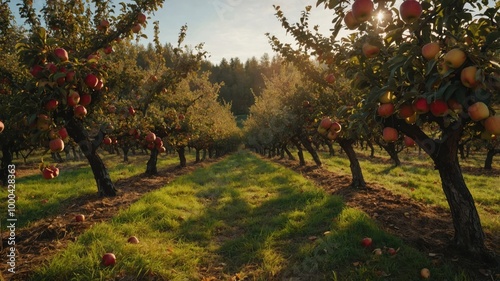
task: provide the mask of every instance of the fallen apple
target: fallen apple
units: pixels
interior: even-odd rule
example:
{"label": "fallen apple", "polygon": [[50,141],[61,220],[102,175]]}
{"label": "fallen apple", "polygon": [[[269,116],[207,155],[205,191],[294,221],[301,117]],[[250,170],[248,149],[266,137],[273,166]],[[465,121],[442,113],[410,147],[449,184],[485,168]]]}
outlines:
{"label": "fallen apple", "polygon": [[85,216],[83,214],[79,214],[75,216],[75,221],[77,222],[81,222],[85,221]]}
{"label": "fallen apple", "polygon": [[370,247],[372,244],[372,238],[368,237],[366,237],[361,240],[361,245],[366,248]]}
{"label": "fallen apple", "polygon": [[139,243],[139,239],[135,236],[132,236],[128,238],[127,242],[133,244],[137,244]]}
{"label": "fallen apple", "polygon": [[102,264],[105,266],[111,266],[115,265],[116,261],[116,256],[112,253],[105,253],[102,258]]}

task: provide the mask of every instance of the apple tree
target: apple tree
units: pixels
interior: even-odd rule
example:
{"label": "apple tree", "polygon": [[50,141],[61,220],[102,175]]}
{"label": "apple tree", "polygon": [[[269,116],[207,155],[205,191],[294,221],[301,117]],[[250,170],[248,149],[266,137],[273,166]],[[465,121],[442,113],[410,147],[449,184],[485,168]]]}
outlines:
{"label": "apple tree", "polygon": [[[83,1],[73,1],[67,3],[62,1],[47,1],[39,12],[42,17],[38,17],[31,1],[24,1],[19,8],[21,18],[25,19],[30,31],[26,38],[16,45],[20,60],[25,69],[33,76],[24,86],[24,91],[18,98],[28,98],[35,101],[37,108],[19,108],[27,114],[28,124],[36,124],[36,128],[31,132],[33,137],[58,144],[50,147],[52,151],[60,151],[64,145],[64,140],[69,137],[77,143],[89,162],[97,184],[99,196],[112,196],[117,193],[107,170],[97,151],[109,126],[105,124],[93,124],[85,119],[94,115],[107,100],[106,85],[108,66],[100,60],[99,51],[108,52],[110,45],[115,42],[135,36],[139,36],[141,28],[147,23],[145,13],[154,11],[162,6],[163,1],[137,1],[129,3],[120,3],[120,10],[116,11],[112,3],[97,1],[91,5]],[[90,101],[82,98],[87,95],[90,97]],[[81,104],[85,100],[86,105]]]}
{"label": "apple tree", "polygon": [[[495,115],[495,109],[498,104],[499,76],[498,49],[500,33],[498,29],[499,8],[486,1],[426,1],[406,0],[398,7],[394,7],[394,1],[357,0],[353,1],[319,0],[318,5],[323,4],[334,12],[332,36],[328,37],[332,49],[333,63],[353,81],[353,85],[366,93],[359,115],[366,120],[375,120],[384,129],[380,132],[386,140],[391,141],[403,134],[414,140],[432,159],[441,177],[442,187],[448,201],[455,231],[453,242],[457,249],[465,251],[473,257],[488,262],[495,262],[484,243],[484,235],[474,201],[462,175],[458,159],[458,147],[464,133],[499,135],[499,116]],[[339,41],[335,39],[344,26],[352,32]],[[380,107],[393,107],[394,111],[380,114]],[[295,36],[300,43],[303,37]],[[380,99],[388,95],[388,99]]]}

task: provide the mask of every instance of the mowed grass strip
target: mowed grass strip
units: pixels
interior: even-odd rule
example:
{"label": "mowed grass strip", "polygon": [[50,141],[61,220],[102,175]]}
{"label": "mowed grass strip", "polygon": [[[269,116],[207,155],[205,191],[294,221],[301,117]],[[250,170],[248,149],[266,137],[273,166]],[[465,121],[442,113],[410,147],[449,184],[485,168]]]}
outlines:
{"label": "mowed grass strip", "polygon": [[[178,178],[163,188],[143,196],[140,200],[118,214],[111,222],[97,224],[82,235],[64,251],[56,255],[47,265],[37,269],[31,280],[183,280],[316,280],[420,280],[419,270],[425,266],[430,269],[434,280],[467,280],[464,273],[448,264],[433,265],[429,259],[419,252],[403,244],[401,240],[382,232],[367,215],[355,209],[347,208],[339,197],[329,195],[298,174],[279,165],[261,159],[247,152],[240,152],[206,168],[197,169],[192,173]],[[113,252],[118,259],[113,267],[104,267],[101,263],[101,256],[107,252]],[[369,248],[362,247],[360,242],[365,235],[373,238],[373,245]],[[127,239],[134,234],[139,238],[140,244],[128,244]],[[385,251],[386,247],[401,248],[396,255],[390,255]],[[374,247],[383,249],[382,255],[373,255]]]}
{"label": "mowed grass strip", "polygon": [[[58,165],[61,169],[60,174],[57,178],[49,180],[43,179],[40,172],[35,169],[35,173],[31,175],[16,178],[16,216],[18,221],[16,226],[20,228],[29,225],[29,223],[47,217],[59,214],[62,209],[69,204],[71,200],[88,195],[97,194],[97,186],[91,169],[87,161],[75,161],[62,163]],[[105,152],[103,155],[103,160],[108,168],[111,179],[115,181],[144,173],[146,169],[146,163],[149,156],[145,155],[133,155],[129,157],[131,162],[127,163],[122,161],[122,156],[114,154],[111,155]],[[179,163],[177,157],[172,155],[164,156],[159,157],[158,164],[159,169]],[[0,209],[3,214],[7,214],[7,200],[3,200],[0,204]],[[7,189],[2,189],[0,193],[3,198],[7,198]],[[32,166],[38,166],[35,162]]]}

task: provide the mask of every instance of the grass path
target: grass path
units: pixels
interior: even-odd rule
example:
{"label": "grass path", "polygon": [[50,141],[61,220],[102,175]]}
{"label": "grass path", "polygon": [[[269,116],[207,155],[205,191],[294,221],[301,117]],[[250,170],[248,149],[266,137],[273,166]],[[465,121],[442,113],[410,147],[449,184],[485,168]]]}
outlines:
{"label": "grass path", "polygon": [[[429,267],[435,280],[468,280],[462,271],[447,262],[436,263],[420,252],[404,244],[402,240],[381,230],[368,215],[352,207],[348,207],[339,196],[330,195],[299,174],[277,164],[266,161],[246,152],[242,152],[231,156],[218,163],[198,169],[176,179],[162,188],[145,195],[139,200],[120,212],[108,222],[97,223],[57,255],[45,266],[37,269],[31,280],[201,280],[205,281],[216,280],[316,280],[419,280],[419,272],[422,267]],[[103,267],[100,263],[104,252],[114,252],[118,261],[114,267]],[[371,248],[360,247],[360,240],[366,236],[372,237],[374,242]],[[141,242],[137,244],[127,244],[127,238],[135,234]],[[387,254],[389,248],[399,249],[396,255]],[[374,248],[380,248],[383,255],[373,255]]]}

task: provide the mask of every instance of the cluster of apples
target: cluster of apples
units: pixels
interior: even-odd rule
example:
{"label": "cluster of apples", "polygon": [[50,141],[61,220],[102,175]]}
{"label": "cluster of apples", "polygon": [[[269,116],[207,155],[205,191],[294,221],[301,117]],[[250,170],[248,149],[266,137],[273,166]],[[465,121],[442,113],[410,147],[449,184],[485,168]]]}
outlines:
{"label": "cluster of apples", "polygon": [[338,136],[341,131],[342,127],[340,123],[335,121],[335,122],[331,120],[332,119],[328,117],[324,117],[320,122],[320,123],[317,129],[318,133],[325,136],[329,139],[331,140],[335,140]]}
{"label": "cluster of apples", "polygon": [[[344,22],[348,29],[355,30],[362,23],[368,21],[372,16],[374,12],[374,4],[372,0],[355,0],[352,5],[350,11],[348,11],[344,17]],[[422,7],[420,3],[415,0],[406,0],[400,5],[399,14],[401,19],[406,23],[412,23],[418,20],[422,13]],[[372,58],[377,56],[380,52],[380,48],[377,46],[369,42],[365,42],[362,47],[362,52],[366,58]],[[392,16],[390,12],[386,11],[384,16]]]}
{"label": "cluster of apples", "polygon": [[[116,263],[116,256],[115,254],[111,252],[108,252],[102,255],[101,263],[102,265],[107,267],[110,266],[114,266]],[[139,243],[139,239],[135,236],[132,236],[128,238],[127,242],[131,244],[137,244]]]}
{"label": "cluster of apples", "polygon": [[166,147],[165,149],[164,144],[161,138],[157,137],[153,132],[150,132],[146,134],[145,139],[146,145],[148,149],[152,150],[156,148],[160,153],[166,152]]}

